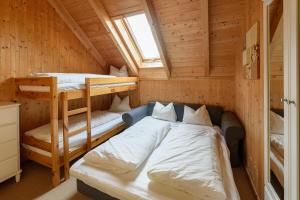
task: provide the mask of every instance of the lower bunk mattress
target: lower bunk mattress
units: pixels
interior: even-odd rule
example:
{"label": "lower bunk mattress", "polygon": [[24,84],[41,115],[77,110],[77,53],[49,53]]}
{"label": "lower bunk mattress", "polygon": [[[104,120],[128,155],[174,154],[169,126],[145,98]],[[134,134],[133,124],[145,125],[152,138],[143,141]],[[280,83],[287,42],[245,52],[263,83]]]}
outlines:
{"label": "lower bunk mattress", "polygon": [[[97,199],[104,199],[139,200],[143,199],[160,200],[181,200],[185,199],[192,200],[200,199],[184,191],[176,189],[168,185],[155,182],[150,180],[147,174],[155,158],[155,154],[161,147],[160,145],[147,159],[138,170],[123,174],[116,174],[110,171],[98,168],[88,164],[86,162],[83,158],[77,161],[70,169],[70,174],[77,179],[79,191],[88,194],[88,195]],[[220,175],[222,177],[224,185],[224,189],[228,200],[238,200],[240,199],[233,177],[229,156],[229,152],[224,139],[220,133],[217,142],[217,147],[220,154],[219,159],[221,168]],[[179,123],[172,125],[172,128],[176,128]],[[203,199],[212,199],[210,198],[204,197]]]}
{"label": "lower bunk mattress", "polygon": [[[92,126],[91,133],[93,139],[123,124],[122,115],[121,113],[116,113],[105,111],[94,111],[92,113],[91,128]],[[51,143],[51,139],[50,124],[47,124],[42,126],[26,132],[24,133],[26,136],[30,136],[35,139],[40,140],[44,142]],[[82,145],[86,143],[87,134],[85,130],[79,134],[69,138],[69,146],[71,151],[77,149]],[[81,114],[79,115],[73,116],[69,118],[69,125],[70,123],[69,129],[70,131],[78,129],[82,127],[86,126],[86,114]],[[51,157],[51,153],[24,143],[21,143],[22,147],[48,157]],[[62,120],[59,120],[59,145],[60,155],[63,155],[63,135]]]}

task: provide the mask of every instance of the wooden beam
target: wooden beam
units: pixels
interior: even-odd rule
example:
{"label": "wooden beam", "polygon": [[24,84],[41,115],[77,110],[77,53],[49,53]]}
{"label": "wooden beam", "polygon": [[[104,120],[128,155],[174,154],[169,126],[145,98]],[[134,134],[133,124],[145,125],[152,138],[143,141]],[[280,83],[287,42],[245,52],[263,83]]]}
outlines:
{"label": "wooden beam", "polygon": [[271,42],[273,38],[276,31],[281,18],[283,14],[283,1],[281,0],[279,1],[273,1],[277,3],[276,4],[275,6],[276,6],[275,10],[273,14],[273,16],[270,16],[271,20],[270,25],[270,36]]}
{"label": "wooden beam", "polygon": [[101,0],[88,0],[89,3],[94,10],[96,14],[105,27],[114,43],[119,50],[124,59],[134,75],[138,75],[138,69],[132,57],[131,57],[129,52],[120,36],[106,10]]}
{"label": "wooden beam", "polygon": [[107,71],[102,67],[105,67],[107,64],[103,57],[101,55],[95,47],[91,42],[87,36],[81,28],[69,13],[65,8],[61,2],[60,0],[48,0],[49,4],[55,9],[58,14],[62,19],[75,35],[79,40],[85,47],[88,51],[96,60],[101,66],[104,72],[105,71]]}
{"label": "wooden beam", "polygon": [[154,7],[152,3],[152,0],[143,0],[144,7],[146,15],[150,25],[151,25],[151,29],[158,48],[163,65],[165,71],[168,78],[170,77],[171,65],[171,63],[168,57],[168,56],[165,44],[163,40],[159,26],[158,20],[155,11]]}

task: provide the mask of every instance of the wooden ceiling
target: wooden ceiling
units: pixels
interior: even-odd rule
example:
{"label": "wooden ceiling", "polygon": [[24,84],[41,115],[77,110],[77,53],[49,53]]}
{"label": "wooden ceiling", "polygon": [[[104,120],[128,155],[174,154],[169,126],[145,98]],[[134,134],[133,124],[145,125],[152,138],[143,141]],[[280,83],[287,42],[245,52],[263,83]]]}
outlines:
{"label": "wooden ceiling", "polygon": [[[241,40],[241,32],[239,22],[243,11],[239,10],[242,3],[237,0],[226,0],[227,4],[222,0],[216,0],[212,2],[207,0],[107,0],[60,0],[61,4],[78,25],[79,28],[73,28],[73,31],[82,30],[93,46],[99,53],[105,61],[106,66],[102,66],[107,69],[108,64],[117,66],[128,65],[128,61],[116,43],[111,37],[110,32],[97,15],[94,8],[91,6],[91,2],[98,2],[102,4],[109,18],[145,10],[145,2],[151,2],[157,21],[156,27],[161,37],[161,42],[165,49],[166,60],[170,61],[171,70],[170,68],[171,78],[196,78],[206,76],[233,76],[235,69],[236,44]],[[168,78],[164,71],[160,71],[157,69],[139,69],[139,73],[140,77],[164,79]],[[130,65],[131,71],[135,71]],[[47,0],[50,1],[60,1],[58,0]],[[230,9],[226,8],[230,5]],[[91,47],[87,47],[90,51]]]}
{"label": "wooden ceiling", "polygon": [[78,24],[85,33],[89,39],[105,60],[107,64],[109,64],[118,66],[122,66],[125,62],[122,57],[120,53],[114,44],[110,37],[108,32],[103,25],[90,5],[87,0],[61,0],[62,4]]}

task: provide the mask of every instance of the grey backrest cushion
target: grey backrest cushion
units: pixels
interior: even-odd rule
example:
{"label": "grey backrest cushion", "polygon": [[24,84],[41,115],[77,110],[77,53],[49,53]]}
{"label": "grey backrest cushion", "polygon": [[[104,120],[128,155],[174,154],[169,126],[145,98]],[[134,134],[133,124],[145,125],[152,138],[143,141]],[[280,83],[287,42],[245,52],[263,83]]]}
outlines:
{"label": "grey backrest cushion", "polygon": [[[212,122],[215,125],[221,126],[221,121],[222,115],[224,111],[222,107],[218,106],[214,106],[206,105],[208,111]],[[198,104],[190,104],[174,103],[175,110],[177,115],[177,121],[181,121],[182,123],[184,111],[184,105],[186,105],[196,110],[197,109],[202,105]],[[149,104],[148,102],[147,115],[150,116],[151,116],[156,102],[150,102]],[[166,105],[169,103],[163,103],[162,104]]]}

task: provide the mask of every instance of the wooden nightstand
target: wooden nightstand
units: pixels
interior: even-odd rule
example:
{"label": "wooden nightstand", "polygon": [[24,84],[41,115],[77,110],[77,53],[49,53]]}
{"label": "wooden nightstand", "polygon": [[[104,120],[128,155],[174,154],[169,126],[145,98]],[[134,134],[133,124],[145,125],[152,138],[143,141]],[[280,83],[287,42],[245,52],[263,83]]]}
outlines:
{"label": "wooden nightstand", "polygon": [[11,102],[0,102],[0,183],[14,176],[15,176],[16,183],[20,181],[20,176],[21,172],[20,165],[20,153],[19,130],[19,108],[20,104],[15,103]]}

